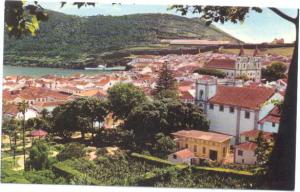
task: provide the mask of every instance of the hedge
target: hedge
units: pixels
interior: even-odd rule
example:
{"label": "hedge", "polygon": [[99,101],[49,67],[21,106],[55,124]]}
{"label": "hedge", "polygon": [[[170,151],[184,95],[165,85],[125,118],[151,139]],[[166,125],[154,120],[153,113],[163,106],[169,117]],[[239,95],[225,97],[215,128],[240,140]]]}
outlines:
{"label": "hedge", "polygon": [[[225,168],[217,167],[210,167],[196,166],[192,166],[192,169],[197,170],[202,170],[216,172],[222,173],[226,173],[240,175],[251,176],[255,175],[255,174],[249,171],[239,170]],[[152,161],[156,163],[161,164],[172,166],[175,166],[176,168],[181,170],[187,168],[188,166],[189,165],[181,164],[175,164],[169,161],[165,160],[155,157],[146,155],[142,155],[137,153],[132,153],[131,156],[149,161]]]}
{"label": "hedge", "polygon": [[146,155],[144,155],[136,153],[132,153],[131,156],[139,159],[142,159],[148,162],[157,164],[158,165],[174,166],[178,169],[184,169],[188,167],[188,165],[182,164],[175,164],[167,160],[162,159],[157,157]]}
{"label": "hedge", "polygon": [[64,162],[60,162],[53,165],[53,170],[59,174],[60,175],[69,178],[75,178],[86,177],[87,180],[93,185],[101,185],[101,183],[97,181],[97,180],[82,173],[72,168],[71,166],[67,165],[67,161],[62,161]]}
{"label": "hedge", "polygon": [[217,172],[222,173],[227,173],[239,175],[252,176],[255,174],[253,173],[248,171],[240,170],[231,169],[218,167],[210,167],[196,166],[192,166],[192,169],[197,170],[201,170]]}

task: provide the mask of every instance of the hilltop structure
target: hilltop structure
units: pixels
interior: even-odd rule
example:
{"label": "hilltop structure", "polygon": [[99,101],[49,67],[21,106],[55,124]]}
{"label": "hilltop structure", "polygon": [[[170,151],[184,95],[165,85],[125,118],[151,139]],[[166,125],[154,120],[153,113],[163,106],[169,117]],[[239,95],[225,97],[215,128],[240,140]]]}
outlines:
{"label": "hilltop structure", "polygon": [[239,55],[235,58],[213,58],[209,60],[205,63],[204,68],[215,69],[219,70],[225,73],[227,78],[235,79],[243,76],[246,77],[251,80],[258,82],[262,79],[261,78],[262,58],[259,56],[259,52],[257,48],[257,46],[252,55],[246,55],[244,51],[243,47],[241,47]]}

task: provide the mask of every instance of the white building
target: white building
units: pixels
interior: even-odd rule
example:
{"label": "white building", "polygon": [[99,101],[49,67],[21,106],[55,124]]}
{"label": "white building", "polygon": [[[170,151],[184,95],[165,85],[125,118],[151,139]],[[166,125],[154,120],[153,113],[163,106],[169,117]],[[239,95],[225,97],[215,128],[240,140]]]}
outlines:
{"label": "white building", "polygon": [[280,116],[280,109],[278,107],[274,107],[269,114],[259,121],[259,129],[266,132],[277,133],[278,133],[279,126],[281,114]]}
{"label": "white building", "polygon": [[196,82],[196,103],[200,105],[203,108],[204,114],[205,112],[210,123],[210,131],[212,131],[230,135],[235,137],[235,142],[239,143],[239,136],[241,132],[247,131],[259,128],[259,121],[269,114],[269,113],[274,107],[272,100],[282,100],[283,96],[275,91],[275,89],[257,86],[253,87],[239,87],[218,85],[216,80],[201,80]]}
{"label": "white building", "polygon": [[243,49],[241,49],[239,56],[235,58],[213,58],[206,63],[205,62],[204,68],[212,69],[216,69],[221,71],[225,73],[227,78],[235,79],[236,78],[243,76],[245,76],[254,81],[258,82],[261,80],[261,76],[262,58],[257,56],[257,49],[254,51],[253,56],[245,56],[243,52]]}
{"label": "white building", "polygon": [[191,161],[195,156],[193,152],[192,152],[188,149],[185,149],[178,151],[169,155],[168,156],[168,161],[172,161],[171,162],[176,164],[185,163],[189,165],[191,165]]}

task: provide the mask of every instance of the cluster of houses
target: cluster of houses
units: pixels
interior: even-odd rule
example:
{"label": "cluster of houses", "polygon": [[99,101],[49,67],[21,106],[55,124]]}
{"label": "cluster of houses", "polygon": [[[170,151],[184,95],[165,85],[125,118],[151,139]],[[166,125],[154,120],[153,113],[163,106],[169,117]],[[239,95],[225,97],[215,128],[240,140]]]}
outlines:
{"label": "cluster of houses", "polygon": [[[168,55],[164,56],[144,55],[134,57],[130,63],[132,69],[128,71],[122,71],[105,74],[88,75],[78,74],[63,77],[54,75],[49,75],[36,78],[24,76],[6,76],[3,81],[3,116],[21,118],[23,114],[18,111],[17,104],[25,100],[30,106],[25,115],[26,119],[37,117],[42,110],[47,109],[50,113],[55,107],[79,97],[90,97],[105,98],[110,87],[120,82],[133,84],[141,88],[148,96],[152,96],[161,67],[165,62],[169,63],[170,70],[172,70],[177,81],[178,92],[181,100],[186,103],[198,104],[202,109],[210,123],[209,132],[205,132],[193,130],[183,130],[172,134],[177,144],[178,151],[169,155],[169,160],[175,162],[198,163],[204,159],[208,159],[219,162],[228,162],[233,150],[233,159],[234,163],[255,164],[256,160],[254,153],[256,146],[255,140],[260,130],[264,132],[264,136],[268,139],[272,139],[274,134],[278,132],[280,117],[280,110],[274,103],[284,100],[284,94],[287,84],[286,79],[265,83],[261,83],[261,71],[264,61],[271,59],[268,55],[261,55],[258,49],[253,50],[253,54],[249,55],[245,54],[242,47],[239,54],[205,53],[194,55]],[[226,77],[222,79],[212,76],[196,74],[194,70],[202,67],[224,71]],[[113,127],[112,115],[107,116],[106,128]],[[247,76],[249,81],[244,81],[237,78],[242,75]]]}

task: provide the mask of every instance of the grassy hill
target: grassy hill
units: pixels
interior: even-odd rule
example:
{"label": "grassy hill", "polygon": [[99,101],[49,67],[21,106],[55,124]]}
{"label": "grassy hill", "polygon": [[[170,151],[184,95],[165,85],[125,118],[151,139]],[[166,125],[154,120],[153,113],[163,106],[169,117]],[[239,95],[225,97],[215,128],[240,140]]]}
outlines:
{"label": "grassy hill", "polygon": [[237,43],[238,40],[214,26],[206,26],[203,21],[173,15],[163,14],[138,14],[123,16],[101,16],[81,17],[69,15],[52,11],[48,11],[49,19],[46,23],[41,23],[40,32],[36,37],[27,36],[17,40],[13,38],[9,38],[5,35],[4,52],[4,63],[11,65],[22,65],[71,68],[81,68],[87,65],[93,65],[100,62],[99,55],[116,50],[131,49],[135,47],[139,47],[147,49],[152,46],[156,48],[165,48],[166,45],[159,45],[161,39],[193,38],[217,40],[229,40]]}

